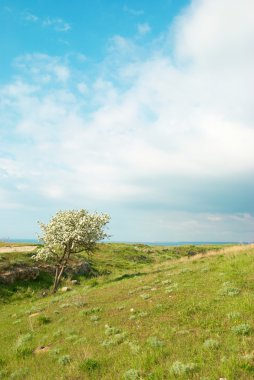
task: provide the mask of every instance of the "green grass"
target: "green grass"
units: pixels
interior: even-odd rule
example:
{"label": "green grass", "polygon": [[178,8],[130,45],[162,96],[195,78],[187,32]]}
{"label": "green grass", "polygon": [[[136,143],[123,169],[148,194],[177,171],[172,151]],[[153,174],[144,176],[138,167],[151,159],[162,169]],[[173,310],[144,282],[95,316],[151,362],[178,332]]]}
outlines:
{"label": "green grass", "polygon": [[213,255],[207,254],[197,258],[187,258],[185,249],[178,250],[162,247],[132,246],[117,244],[102,245],[91,260],[94,267],[100,275],[94,279],[80,278],[80,285],[73,286],[70,292],[44,296],[42,291],[50,286],[50,279],[42,278],[32,284],[21,284],[6,297],[0,305],[0,379],[132,379],[151,379],[155,380],[186,379],[213,380],[221,378],[233,380],[254,378],[254,280],[254,247],[238,247]]}

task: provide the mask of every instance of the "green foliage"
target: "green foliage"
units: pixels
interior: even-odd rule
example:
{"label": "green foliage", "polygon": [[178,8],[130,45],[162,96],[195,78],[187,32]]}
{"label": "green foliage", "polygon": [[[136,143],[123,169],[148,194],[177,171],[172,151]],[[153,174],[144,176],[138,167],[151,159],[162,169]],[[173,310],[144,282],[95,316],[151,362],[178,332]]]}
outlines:
{"label": "green foliage", "polygon": [[171,372],[173,375],[180,376],[186,374],[188,374],[197,370],[197,364],[193,363],[189,363],[183,364],[183,363],[179,361],[175,361],[171,367]]}
{"label": "green foliage", "polygon": [[158,337],[150,337],[149,339],[148,337],[147,343],[153,348],[158,348],[164,346],[165,343],[157,338]]}
{"label": "green foliage", "polygon": [[124,379],[125,380],[139,380],[140,378],[139,371],[135,369],[129,369],[129,370],[125,372],[123,377]]}
{"label": "green foliage", "polygon": [[[224,253],[223,259],[216,255],[204,255],[201,259],[184,257],[179,261],[171,258],[172,248],[116,244],[101,244],[90,261],[100,274],[96,279],[98,286],[91,287],[87,278],[79,276],[80,286],[72,286],[71,292],[42,295],[43,283],[37,288],[32,288],[29,299],[18,287],[19,299],[16,294],[5,298],[5,304],[0,304],[1,326],[0,342],[1,352],[0,379],[18,378],[27,380],[47,378],[57,379],[63,377],[74,379],[143,379],[157,380],[166,379],[217,379],[221,378],[249,380],[253,377],[254,358],[253,354],[254,338],[252,331],[252,322],[254,311],[254,294],[253,275],[254,269],[253,248],[247,246],[245,253],[236,249],[228,254]],[[132,260],[128,261],[121,256],[121,250],[125,250],[134,255],[150,255],[152,263],[139,262]],[[221,295],[219,290],[233,288],[242,289],[237,296]],[[50,318],[50,323],[40,323],[40,315]],[[83,260],[87,256],[82,252],[77,255],[77,260]],[[26,368],[30,371],[23,375],[19,372],[19,368]],[[149,294],[149,299],[141,298],[142,294]],[[92,322],[90,318],[99,316],[99,320]],[[165,292],[173,287],[172,293]],[[111,274],[105,272],[110,268]]]}
{"label": "green foliage", "polygon": [[219,342],[217,340],[213,339],[207,339],[204,343],[204,345],[203,343],[204,348],[209,349],[217,349],[219,346]]}
{"label": "green foliage", "polygon": [[41,325],[45,325],[50,323],[51,322],[51,318],[45,315],[41,315],[38,317],[38,321]]}
{"label": "green foliage", "polygon": [[70,355],[64,355],[60,357],[59,356],[58,363],[62,365],[66,365],[70,363],[71,362],[71,358]]}
{"label": "green foliage", "polygon": [[251,332],[251,326],[248,324],[244,324],[246,323],[238,325],[237,325],[233,327],[232,326],[232,331],[237,335],[249,335]]}
{"label": "green foliage", "polygon": [[91,358],[86,358],[88,359],[83,360],[80,364],[79,368],[84,372],[86,372],[90,373],[96,371],[97,371],[101,368],[101,364],[96,360]]}

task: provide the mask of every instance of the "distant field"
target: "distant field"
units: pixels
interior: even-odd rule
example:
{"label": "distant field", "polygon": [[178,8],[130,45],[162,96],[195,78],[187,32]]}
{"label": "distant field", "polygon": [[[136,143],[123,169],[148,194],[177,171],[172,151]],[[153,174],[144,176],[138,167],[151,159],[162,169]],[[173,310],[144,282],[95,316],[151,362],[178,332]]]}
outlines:
{"label": "distant field", "polygon": [[[0,348],[0,379],[99,379],[127,380],[144,379],[160,380],[183,379],[215,380],[222,378],[229,380],[254,379],[254,249],[253,245],[232,247],[149,247],[145,245],[111,244],[102,244],[90,261],[98,276],[94,278],[79,278],[80,285],[70,285],[70,279],[63,281],[72,288],[70,292],[51,295],[47,292],[53,280],[47,275],[42,275],[36,281],[28,283],[18,283],[11,286],[0,285]],[[4,268],[19,262],[29,262],[31,253],[0,254]],[[86,255],[80,252],[75,260],[85,259]],[[197,255],[189,257],[187,253],[196,250]]]}
{"label": "distant field", "polygon": [[37,243],[27,242],[10,242],[0,241],[0,247],[7,247],[5,246],[14,247],[18,247],[27,246],[32,245],[30,246],[35,246],[39,245]]}

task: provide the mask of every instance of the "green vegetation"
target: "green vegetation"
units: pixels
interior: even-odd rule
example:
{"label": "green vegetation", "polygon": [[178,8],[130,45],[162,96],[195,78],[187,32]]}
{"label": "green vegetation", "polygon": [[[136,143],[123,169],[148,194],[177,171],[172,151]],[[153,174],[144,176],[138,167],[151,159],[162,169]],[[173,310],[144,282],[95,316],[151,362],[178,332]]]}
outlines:
{"label": "green vegetation", "polygon": [[[48,293],[54,279],[44,272],[34,281],[0,286],[0,348],[0,379],[26,379],[30,380],[59,379],[150,379],[154,380],[189,379],[210,380],[225,378],[229,380],[250,379],[254,378],[254,326],[253,322],[254,304],[254,246],[231,247],[215,252],[209,252],[213,247],[156,247],[112,243],[99,245],[97,252],[89,259],[82,251],[77,254],[75,260],[88,259],[97,278],[77,276],[79,285],[72,285],[69,278],[65,278],[63,285],[71,287],[69,292],[58,291],[55,295]],[[27,262],[32,253],[20,253],[9,258],[7,253],[0,255],[6,269],[10,260]],[[194,249],[203,254],[189,257],[188,252]]]}

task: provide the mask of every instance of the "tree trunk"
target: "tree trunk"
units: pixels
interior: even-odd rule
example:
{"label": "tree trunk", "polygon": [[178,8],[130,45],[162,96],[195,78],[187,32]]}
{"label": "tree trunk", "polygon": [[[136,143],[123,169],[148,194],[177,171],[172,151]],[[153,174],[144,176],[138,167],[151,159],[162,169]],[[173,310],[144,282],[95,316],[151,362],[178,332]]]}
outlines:
{"label": "tree trunk", "polygon": [[64,270],[67,265],[71,252],[69,245],[68,244],[65,248],[64,253],[62,257],[57,265],[56,269],[54,283],[53,288],[53,292],[54,294],[57,290],[59,286],[60,281]]}
{"label": "tree trunk", "polygon": [[58,265],[56,268],[56,269],[53,288],[53,292],[54,294],[57,290],[59,283],[58,279],[59,273],[59,269],[60,269]]}

